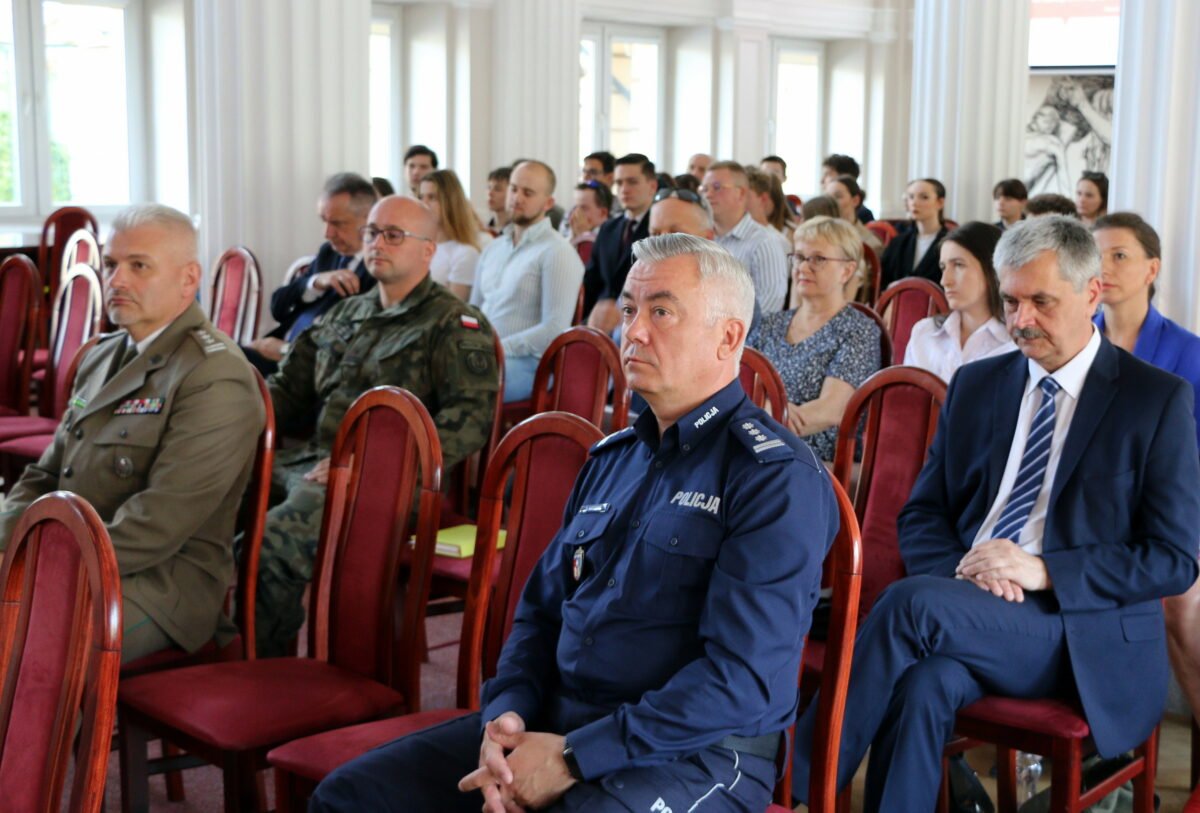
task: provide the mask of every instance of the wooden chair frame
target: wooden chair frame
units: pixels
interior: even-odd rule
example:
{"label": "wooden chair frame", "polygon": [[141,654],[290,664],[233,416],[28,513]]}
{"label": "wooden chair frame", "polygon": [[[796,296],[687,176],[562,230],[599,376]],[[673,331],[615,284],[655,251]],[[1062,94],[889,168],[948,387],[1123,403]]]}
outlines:
{"label": "wooden chair frame", "polygon": [[[95,236],[99,234],[99,228],[96,218],[85,208],[74,206],[66,206],[58,209],[49,215],[43,223],[37,258],[37,267],[47,276],[44,280],[44,300],[48,303],[55,301],[62,282],[59,272],[68,270],[61,264],[64,253],[59,246],[65,246],[66,240],[76,229],[63,230],[58,227],[64,221],[78,220],[87,225],[76,228],[89,228]],[[53,243],[50,237],[53,231]]]}
{"label": "wooden chair frame", "polygon": [[873,306],[881,295],[882,275],[882,267],[880,257],[868,243],[863,242],[862,246],[864,262],[868,270],[868,278],[865,286],[868,293],[862,296]]}
{"label": "wooden chair frame", "polygon": [[565,352],[570,345],[581,342],[590,346],[600,355],[603,364],[595,369],[595,390],[597,395],[593,402],[591,414],[580,416],[602,428],[610,380],[612,385],[612,431],[619,430],[627,426],[630,396],[623,372],[619,350],[612,339],[597,329],[585,326],[577,326],[564,331],[553,340],[539,361],[534,380],[532,392],[533,414],[560,409],[562,386],[566,375],[580,375],[580,370],[568,371],[565,367]]}
{"label": "wooden chair frame", "polygon": [[31,260],[21,254],[14,254],[4,260],[0,267],[0,278],[10,273],[23,276],[27,294],[19,315],[11,318],[20,319],[20,345],[12,349],[19,355],[19,361],[14,358],[17,375],[13,385],[15,389],[15,400],[11,407],[19,414],[24,415],[30,411],[30,387],[32,375],[34,351],[41,318],[42,284],[41,277]]}
{"label": "wooden chair frame", "polygon": [[57,390],[57,374],[65,351],[66,329],[70,322],[66,316],[77,304],[74,291],[74,281],[80,277],[86,280],[88,288],[84,296],[84,302],[77,305],[86,309],[81,336],[81,346],[99,332],[103,313],[100,282],[94,270],[87,264],[79,263],[72,267],[63,279],[54,304],[51,323],[51,353],[47,364],[46,379],[49,409],[46,413],[48,417],[59,418],[66,405],[58,403]]}
{"label": "wooden chair frame", "polygon": [[893,358],[886,360],[895,365],[904,364],[903,355],[897,345],[896,337],[898,309],[890,306],[897,298],[909,292],[916,291],[928,297],[928,305],[925,313],[926,317],[950,313],[950,308],[944,292],[940,285],[921,277],[906,277],[893,283],[879,295],[875,308],[886,326],[893,348]]}
{"label": "wooden chair frame", "polygon": [[262,304],[261,287],[261,274],[258,263],[252,252],[244,246],[234,246],[224,252],[214,264],[213,269],[208,315],[214,326],[218,326],[221,304],[224,298],[226,285],[226,269],[228,261],[236,256],[243,261],[244,273],[234,331],[227,334],[237,343],[247,345],[256,338]]}
{"label": "wooden chair frame", "polygon": [[870,306],[857,302],[850,302],[851,306],[875,322],[880,332],[880,362],[882,367],[889,367],[893,354],[892,345],[889,328],[887,324],[876,310]]}
{"label": "wooden chair frame", "polygon": [[741,361],[740,379],[743,387],[753,403],[761,408],[769,408],[770,413],[774,419],[785,426],[787,425],[787,409],[788,399],[785,385],[780,375],[771,362],[762,352],[750,347],[744,347]]}

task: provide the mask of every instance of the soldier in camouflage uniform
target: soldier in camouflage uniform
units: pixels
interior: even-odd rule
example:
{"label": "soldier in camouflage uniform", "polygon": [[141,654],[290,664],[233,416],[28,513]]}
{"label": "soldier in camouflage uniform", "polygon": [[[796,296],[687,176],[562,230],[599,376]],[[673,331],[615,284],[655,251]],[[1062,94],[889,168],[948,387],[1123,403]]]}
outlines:
{"label": "soldier in camouflage uniform", "polygon": [[355,399],[372,387],[390,384],[408,389],[424,403],[437,428],[446,470],[483,446],[490,432],[499,383],[492,328],[478,310],[467,305],[429,277],[429,264],[435,249],[436,219],[422,204],[395,195],[377,202],[363,231],[368,270],[380,283],[369,293],[345,298],[297,338],[269,383],[277,420],[283,422],[320,409],[316,433],[304,447],[278,453],[273,475],[271,508],[267,516],[259,574],[256,617],[259,656],[281,656],[303,623],[302,596],[311,576],[324,505],[329,456],[340,422]]}

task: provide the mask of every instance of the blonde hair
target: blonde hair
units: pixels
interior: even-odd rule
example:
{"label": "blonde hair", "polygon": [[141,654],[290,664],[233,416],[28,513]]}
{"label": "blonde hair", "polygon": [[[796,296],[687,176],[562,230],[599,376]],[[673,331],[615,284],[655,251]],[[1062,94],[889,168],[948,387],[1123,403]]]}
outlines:
{"label": "blonde hair", "polygon": [[839,217],[819,216],[805,220],[795,228],[794,242],[822,240],[831,244],[845,254],[846,258],[855,261],[856,267],[855,273],[861,282],[867,280],[867,269],[864,254],[862,237],[853,225]]}
{"label": "blonde hair", "polygon": [[478,220],[470,206],[456,173],[449,168],[431,172],[422,177],[421,182],[429,182],[434,185],[441,213],[439,226],[452,240],[480,250]]}

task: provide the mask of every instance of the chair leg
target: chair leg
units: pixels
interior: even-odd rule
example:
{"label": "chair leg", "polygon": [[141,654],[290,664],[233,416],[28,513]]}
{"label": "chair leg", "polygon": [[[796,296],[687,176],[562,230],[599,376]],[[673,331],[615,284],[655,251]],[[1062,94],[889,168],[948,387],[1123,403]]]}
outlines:
{"label": "chair leg", "polygon": [[1135,755],[1144,758],[1144,770],[1133,779],[1134,798],[1133,803],[1133,813],[1154,813],[1154,792],[1156,780],[1159,728],[1157,726],[1145,743],[1135,750]]}
{"label": "chair leg", "polygon": [[256,813],[259,801],[258,792],[257,772],[250,756],[237,753],[231,753],[226,755],[223,765],[224,795],[224,813]]}
{"label": "chair leg", "polygon": [[950,813],[950,808],[949,765],[949,761],[947,757],[943,756],[942,761],[942,771],[938,798],[936,808],[936,813]]}
{"label": "chair leg", "polygon": [[[172,802],[182,802],[187,800],[183,781],[183,773],[179,771],[168,771],[164,775],[168,800]],[[177,746],[164,740],[162,744],[163,757],[172,757],[181,755],[184,751]]]}
{"label": "chair leg", "polygon": [[997,744],[996,753],[997,779],[997,810],[1001,813],[1016,813],[1018,805],[1016,762],[1017,751]]}
{"label": "chair leg", "polygon": [[851,813],[852,803],[852,796],[853,788],[852,783],[847,783],[845,788],[838,794],[836,805],[836,813]]}
{"label": "chair leg", "polygon": [[1052,760],[1054,775],[1051,785],[1051,796],[1050,813],[1080,813],[1079,801],[1081,792],[1082,750],[1081,740],[1076,739],[1056,739],[1053,745]]}
{"label": "chair leg", "polygon": [[120,783],[121,787],[122,813],[149,813],[147,761],[148,734],[144,730],[131,724],[124,714],[119,713]]}

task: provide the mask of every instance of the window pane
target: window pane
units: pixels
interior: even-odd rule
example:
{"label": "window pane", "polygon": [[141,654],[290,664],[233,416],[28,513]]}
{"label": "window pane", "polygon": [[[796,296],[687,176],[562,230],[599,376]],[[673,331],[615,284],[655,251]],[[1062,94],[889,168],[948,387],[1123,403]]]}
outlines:
{"label": "window pane", "polygon": [[775,107],[775,152],[788,162],[788,179],[785,190],[788,194],[811,195],[817,190],[818,178],[820,123],[819,98],[819,61],[817,53],[785,49],[780,51],[777,73]]}
{"label": "window pane", "polygon": [[386,21],[373,21],[369,41],[369,164],[372,175],[390,179],[397,176],[392,167],[393,137],[393,62],[391,24]]}
{"label": "window pane", "polygon": [[125,16],[121,8],[47,1],[43,5],[50,143],[51,189],[53,203],[81,202],[91,205],[117,205],[130,203],[128,116],[125,53]]}
{"label": "window pane", "polygon": [[596,102],[596,68],[597,42],[593,39],[583,39],[580,44],[579,131],[579,154],[580,158],[597,150],[595,140],[597,111]]}
{"label": "window pane", "polygon": [[613,39],[611,53],[610,120],[609,150],[618,156],[631,152],[643,153],[657,161],[658,133],[659,52],[657,43]]}
{"label": "window pane", "polygon": [[12,0],[0,0],[0,205],[20,203],[21,193],[19,182],[19,149],[17,129],[17,102]]}

